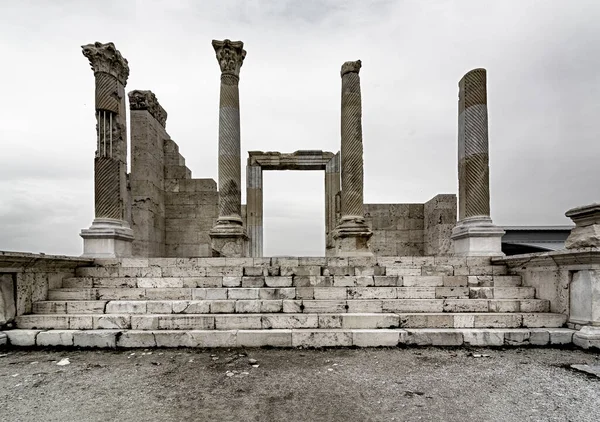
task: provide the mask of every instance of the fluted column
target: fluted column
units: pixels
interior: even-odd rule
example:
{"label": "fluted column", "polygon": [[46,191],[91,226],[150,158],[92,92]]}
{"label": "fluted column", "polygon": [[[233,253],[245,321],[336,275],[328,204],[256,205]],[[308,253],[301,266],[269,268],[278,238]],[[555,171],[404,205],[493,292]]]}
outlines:
{"label": "fluted column", "polygon": [[239,94],[238,86],[240,70],[246,55],[242,41],[231,41],[227,39],[222,41],[213,40],[212,44],[221,70],[219,121],[219,215],[216,226],[210,232],[213,256],[247,256],[248,252],[247,236],[242,224],[241,211],[241,156]]}
{"label": "fluted column", "polygon": [[474,69],[466,74],[459,82],[458,141],[459,221],[453,231],[454,251],[456,255],[480,256],[491,255],[501,255],[501,238],[504,232],[501,228],[494,226],[490,217],[488,124],[486,74],[486,69]]}
{"label": "fluted column", "polygon": [[363,194],[363,155],[362,132],[362,109],[359,72],[361,67],[361,60],[351,62],[347,62],[342,65],[341,72],[342,83],[341,106],[341,197],[342,201],[341,206],[342,215],[333,236],[336,243],[336,255],[343,256],[372,255],[368,242],[372,234],[364,219]]}
{"label": "fluted column", "polygon": [[90,228],[82,230],[81,236],[84,240],[84,256],[97,257],[111,257],[130,256],[133,234],[128,220],[130,215],[127,186],[127,145],[125,89],[129,73],[128,62],[115,47],[113,43],[97,43],[82,46],[83,54],[89,61],[94,72],[95,82],[96,148],[94,163],[95,218]]}

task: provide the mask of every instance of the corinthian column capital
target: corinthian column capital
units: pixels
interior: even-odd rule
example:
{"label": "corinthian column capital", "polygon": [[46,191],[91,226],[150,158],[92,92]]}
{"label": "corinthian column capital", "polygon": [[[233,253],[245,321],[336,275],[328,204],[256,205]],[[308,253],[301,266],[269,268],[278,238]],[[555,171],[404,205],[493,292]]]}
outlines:
{"label": "corinthian column capital", "polygon": [[228,74],[239,78],[240,70],[247,52],[243,48],[243,41],[233,41],[226,39],[222,41],[215,40],[211,41],[216,53],[216,57],[220,66],[222,74]]}
{"label": "corinthian column capital", "polygon": [[105,44],[98,42],[92,44],[82,45],[82,54],[88,59],[95,74],[100,73],[100,72],[109,74],[115,77],[125,86],[129,75],[129,67],[127,61],[115,47],[115,45],[111,42]]}

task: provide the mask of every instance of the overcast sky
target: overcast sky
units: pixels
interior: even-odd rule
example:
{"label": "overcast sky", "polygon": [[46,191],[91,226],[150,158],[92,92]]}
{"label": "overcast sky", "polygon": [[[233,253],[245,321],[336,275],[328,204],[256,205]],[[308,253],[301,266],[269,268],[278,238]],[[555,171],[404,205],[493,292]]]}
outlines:
{"label": "overcast sky", "polygon": [[[365,203],[422,203],[439,193],[457,192],[457,83],[467,71],[479,67],[487,68],[490,137],[491,211],[493,220],[499,225],[557,225],[570,223],[563,213],[572,207],[600,200],[598,189],[600,146],[600,4],[597,0],[548,1],[507,0],[501,1],[284,0],[34,1],[0,2],[1,93],[0,98],[0,249],[75,255],[82,254],[81,228],[88,228],[93,218],[93,161],[95,145],[94,78],[80,45],[96,41],[113,42],[129,62],[131,71],[126,90],[151,89],[168,113],[167,129],[196,178],[217,178],[219,69],[210,40],[215,39],[243,40],[247,53],[240,80],[243,180],[245,186],[245,163],[248,150],[292,152],[301,149],[320,149],[335,152],[340,149],[340,66],[344,61],[362,59]],[[265,255],[321,255],[324,250],[323,172],[265,172]]]}

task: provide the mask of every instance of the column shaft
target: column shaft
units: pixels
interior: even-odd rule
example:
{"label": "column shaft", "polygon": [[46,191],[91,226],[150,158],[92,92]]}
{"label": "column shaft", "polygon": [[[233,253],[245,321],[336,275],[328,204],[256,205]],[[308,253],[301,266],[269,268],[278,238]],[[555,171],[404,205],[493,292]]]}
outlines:
{"label": "column shaft", "polygon": [[239,77],[225,73],[221,77],[220,94],[219,127],[219,220],[241,225],[241,161],[239,91],[238,87]]}
{"label": "column shaft", "polygon": [[486,81],[486,69],[476,69],[467,73],[459,82],[458,176],[459,180],[459,221],[453,229],[451,236],[454,254],[460,256],[491,256],[502,255],[501,239],[504,233],[502,229],[494,225],[490,217],[489,174],[487,98]]}
{"label": "column shaft", "polygon": [[341,215],[333,234],[336,256],[372,256],[369,243],[372,232],[366,223],[364,217],[363,192],[363,156],[362,133],[362,117],[360,83],[359,71],[362,65],[360,61],[347,62],[342,65],[341,72],[342,84],[341,107]]}
{"label": "column shaft", "polygon": [[363,202],[363,154],[362,131],[362,112],[360,82],[359,73],[361,62],[347,62],[342,69],[341,121],[341,151],[342,171],[341,175],[342,183],[342,217],[364,217]]}
{"label": "column shaft", "polygon": [[476,69],[464,75],[459,84],[459,113],[458,158],[459,188],[459,220],[476,216],[490,216],[489,180],[488,131],[487,96],[486,83],[486,69]]}

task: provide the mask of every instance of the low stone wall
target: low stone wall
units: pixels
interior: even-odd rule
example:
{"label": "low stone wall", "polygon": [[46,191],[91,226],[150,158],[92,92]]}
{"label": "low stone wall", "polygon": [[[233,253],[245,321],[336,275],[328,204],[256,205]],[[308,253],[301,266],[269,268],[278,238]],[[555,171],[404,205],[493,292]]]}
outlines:
{"label": "low stone wall", "polygon": [[524,286],[536,287],[536,298],[549,300],[551,305],[551,312],[567,314],[570,327],[579,328],[583,325],[591,325],[600,326],[600,250],[589,248],[510,256],[503,258],[494,258],[493,263],[507,265],[509,273],[522,276]]}
{"label": "low stone wall", "polygon": [[93,264],[93,259],[61,256],[0,251],[0,327],[9,323],[17,316],[32,312],[32,302],[46,300],[49,289],[62,288],[62,279],[69,277],[74,277],[76,267]]}

